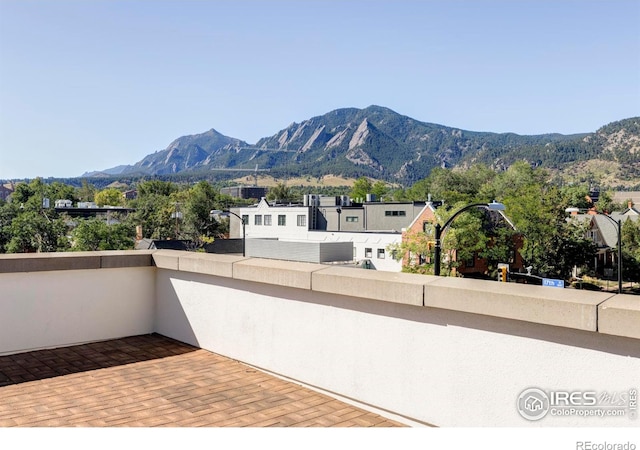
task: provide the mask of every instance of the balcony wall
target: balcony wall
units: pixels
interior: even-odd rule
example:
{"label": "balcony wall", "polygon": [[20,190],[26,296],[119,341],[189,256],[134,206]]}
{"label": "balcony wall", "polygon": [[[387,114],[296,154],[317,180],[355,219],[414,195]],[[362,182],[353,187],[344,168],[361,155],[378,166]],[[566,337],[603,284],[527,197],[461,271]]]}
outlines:
{"label": "balcony wall", "polygon": [[151,252],[102,252],[16,255],[0,255],[0,354],[9,354],[37,349],[52,348],[121,337],[150,333],[154,331],[155,304],[155,269],[152,264]]}
{"label": "balcony wall", "polygon": [[528,387],[552,390],[620,392],[639,387],[640,359],[640,302],[637,297],[483,281],[370,271],[314,264],[173,251],[155,251],[152,256],[155,267],[146,266],[139,253],[121,252],[119,264],[138,267],[110,267],[116,255],[101,255],[91,268],[75,268],[67,261],[65,270],[38,266],[40,270],[22,271],[20,256],[0,256],[0,352],[7,353],[145,333],[153,331],[420,422],[442,426],[638,426],[639,422],[617,417],[548,417],[536,423],[521,418],[516,409],[517,396]]}

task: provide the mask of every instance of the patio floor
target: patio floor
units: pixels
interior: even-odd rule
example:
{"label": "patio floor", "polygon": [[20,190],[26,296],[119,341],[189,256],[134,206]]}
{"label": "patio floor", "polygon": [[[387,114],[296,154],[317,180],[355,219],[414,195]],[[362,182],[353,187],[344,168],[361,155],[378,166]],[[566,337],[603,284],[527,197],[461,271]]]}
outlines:
{"label": "patio floor", "polygon": [[347,404],[328,396],[267,374],[237,361],[154,334],[49,350],[43,350],[0,357],[0,427],[156,427],[269,427],[394,427],[403,425],[371,412]]}

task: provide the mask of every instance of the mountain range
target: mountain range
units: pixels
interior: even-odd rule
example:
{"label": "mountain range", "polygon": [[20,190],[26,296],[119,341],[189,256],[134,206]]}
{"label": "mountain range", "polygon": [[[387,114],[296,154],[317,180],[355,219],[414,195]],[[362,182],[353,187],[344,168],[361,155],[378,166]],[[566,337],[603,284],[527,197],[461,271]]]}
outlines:
{"label": "mountain range", "polygon": [[640,178],[640,117],[629,118],[603,126],[595,132],[569,135],[555,134],[527,135],[470,131],[416,120],[380,106],[371,106],[363,109],[343,108],[291,125],[269,137],[264,137],[254,144],[224,135],[212,129],[201,134],[178,137],[167,148],[148,155],[133,165],[123,165],[97,172],[86,173],[82,176],[147,175],[164,175],[190,172],[194,174],[219,172],[221,176],[241,171],[269,170],[274,177],[339,175],[349,177],[367,176],[406,185],[426,177],[434,167],[452,167],[483,163],[494,168],[505,168],[517,160],[526,160],[533,165],[563,170],[585,161],[600,160],[616,164],[621,178]]}

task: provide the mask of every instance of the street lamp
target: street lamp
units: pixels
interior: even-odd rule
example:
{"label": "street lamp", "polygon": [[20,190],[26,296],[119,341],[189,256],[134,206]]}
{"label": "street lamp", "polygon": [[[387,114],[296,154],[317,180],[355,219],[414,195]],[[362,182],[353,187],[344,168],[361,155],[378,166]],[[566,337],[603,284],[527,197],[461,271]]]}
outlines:
{"label": "street lamp", "polygon": [[174,206],[175,209],[173,213],[171,213],[171,218],[176,220],[175,221],[175,231],[176,239],[179,238],[179,220],[182,220],[183,216],[182,212],[180,211],[180,207],[181,203],[175,201]]}
{"label": "street lamp", "polygon": [[[617,236],[618,258],[618,294],[622,294],[622,235],[621,233],[622,223],[620,219],[617,221],[610,216],[610,215],[593,210],[588,210],[595,212],[595,213],[605,217],[616,226]],[[565,208],[565,212],[571,214],[576,213],[587,210],[574,207]]]}
{"label": "street lamp", "polygon": [[505,205],[494,200],[490,203],[476,203],[465,206],[450,217],[443,226],[436,224],[435,229],[435,248],[434,275],[439,276],[440,274],[441,240],[442,234],[458,215],[474,207],[485,208],[496,211],[505,211]]}
{"label": "street lamp", "polygon": [[242,255],[244,258],[246,251],[246,235],[245,226],[246,224],[244,218],[230,211],[215,210],[211,210],[209,214],[211,218],[217,221],[222,217],[230,214],[240,219],[242,226],[242,235],[243,233],[242,242]]}

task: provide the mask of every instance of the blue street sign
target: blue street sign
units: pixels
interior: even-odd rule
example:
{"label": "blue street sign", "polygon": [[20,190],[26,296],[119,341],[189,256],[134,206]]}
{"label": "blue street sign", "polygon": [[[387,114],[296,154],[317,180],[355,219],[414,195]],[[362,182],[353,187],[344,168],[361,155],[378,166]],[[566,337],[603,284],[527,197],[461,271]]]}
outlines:
{"label": "blue street sign", "polygon": [[564,288],[564,280],[551,279],[543,278],[542,286],[561,288]]}

